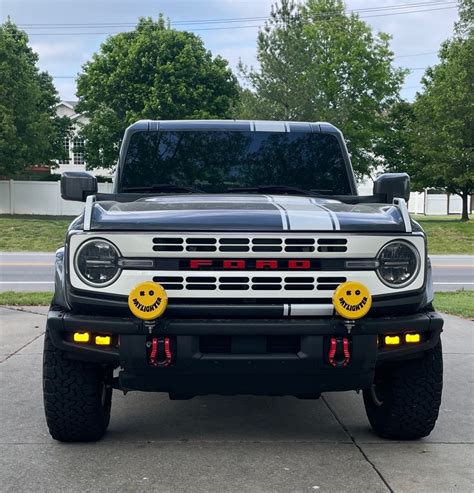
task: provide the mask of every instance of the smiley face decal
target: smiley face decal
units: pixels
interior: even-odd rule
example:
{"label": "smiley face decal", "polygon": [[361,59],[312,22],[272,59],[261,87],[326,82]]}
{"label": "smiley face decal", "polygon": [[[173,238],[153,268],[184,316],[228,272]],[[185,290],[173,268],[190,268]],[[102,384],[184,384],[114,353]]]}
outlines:
{"label": "smiley face decal", "polygon": [[369,291],[366,286],[358,282],[352,281],[348,281],[339,285],[335,291],[333,297],[333,304],[337,313],[341,316],[347,319],[358,319],[367,314],[370,309],[372,303],[372,299]]}
{"label": "smiley face decal", "polygon": [[136,317],[145,320],[153,320],[161,316],[166,309],[168,302],[167,294],[164,288],[160,285],[151,281],[145,281],[134,287],[131,291],[128,298],[128,304],[131,311]]}

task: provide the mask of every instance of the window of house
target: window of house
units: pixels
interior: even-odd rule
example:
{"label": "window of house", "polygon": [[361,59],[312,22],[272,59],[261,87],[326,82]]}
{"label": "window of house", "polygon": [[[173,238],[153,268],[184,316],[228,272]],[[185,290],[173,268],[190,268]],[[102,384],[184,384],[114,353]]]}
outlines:
{"label": "window of house", "polygon": [[80,138],[75,138],[74,140],[73,155],[73,164],[76,165],[83,165],[85,164],[84,157],[84,139]]}
{"label": "window of house", "polygon": [[69,137],[65,137],[63,141],[63,147],[65,155],[65,158],[61,160],[59,160],[59,164],[70,164],[70,142]]}

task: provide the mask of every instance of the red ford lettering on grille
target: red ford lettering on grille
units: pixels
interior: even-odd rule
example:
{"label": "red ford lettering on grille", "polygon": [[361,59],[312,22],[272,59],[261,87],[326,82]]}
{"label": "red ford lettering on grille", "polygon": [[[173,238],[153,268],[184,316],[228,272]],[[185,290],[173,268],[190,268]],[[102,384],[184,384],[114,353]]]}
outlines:
{"label": "red ford lettering on grille", "polygon": [[223,268],[226,269],[244,269],[246,268],[246,264],[245,260],[224,260],[223,264]]}
{"label": "red ford lettering on grille", "polygon": [[218,259],[214,260],[208,259],[194,259],[189,261],[189,269],[196,269],[207,270],[211,269],[234,270],[276,270],[280,269],[287,270],[304,270],[317,269],[316,265],[313,265],[311,260],[303,259],[305,260],[295,259],[291,260],[275,259]]}
{"label": "red ford lettering on grille", "polygon": [[198,269],[204,267],[212,267],[213,263],[213,261],[211,260],[199,259],[197,260],[191,260],[190,263],[190,268],[193,269]]}
{"label": "red ford lettering on grille", "polygon": [[271,269],[278,269],[278,261],[276,260],[257,260],[255,264],[255,268],[258,269],[266,269],[264,268]]}
{"label": "red ford lettering on grille", "polygon": [[308,260],[289,260],[288,263],[288,268],[291,269],[309,269],[310,267],[310,261]]}

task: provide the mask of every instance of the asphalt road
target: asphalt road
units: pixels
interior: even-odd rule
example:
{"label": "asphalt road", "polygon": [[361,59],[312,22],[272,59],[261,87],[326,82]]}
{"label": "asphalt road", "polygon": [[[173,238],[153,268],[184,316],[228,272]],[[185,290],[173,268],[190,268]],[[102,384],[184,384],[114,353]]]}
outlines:
{"label": "asphalt road", "polygon": [[474,491],[474,323],[447,315],[443,340],[445,369],[443,400],[437,427],[429,437],[420,441],[400,442],[379,439],[370,430],[363,407],[361,396],[354,392],[326,394],[319,400],[299,400],[291,397],[273,398],[244,396],[230,397],[208,396],[185,401],[169,401],[166,395],[132,392],[125,396],[114,390],[111,424],[103,441],[93,444],[60,444],[50,438],[44,422],[41,383],[42,344],[46,308],[9,309],[0,307],[0,383],[3,397],[0,401],[0,490],[4,492],[29,491],[42,492],[149,491],[172,492],[315,492],[470,492]]}
{"label": "asphalt road", "polygon": [[[0,253],[0,291],[51,291],[53,287],[53,270],[54,254],[48,253]],[[474,289],[474,256],[431,255],[434,272],[434,286],[436,291],[448,291],[460,289]]]}

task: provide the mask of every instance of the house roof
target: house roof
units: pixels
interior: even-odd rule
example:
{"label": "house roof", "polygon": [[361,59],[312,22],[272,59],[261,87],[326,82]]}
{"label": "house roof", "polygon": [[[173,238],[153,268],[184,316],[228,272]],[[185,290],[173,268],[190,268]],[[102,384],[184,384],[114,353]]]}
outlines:
{"label": "house roof", "polygon": [[72,110],[74,110],[78,103],[78,101],[73,101],[61,100],[57,105],[57,106],[61,106],[62,105],[67,107],[71,109]]}

